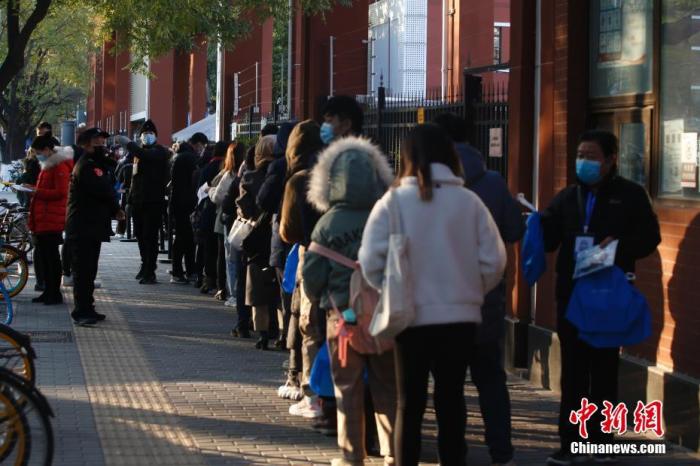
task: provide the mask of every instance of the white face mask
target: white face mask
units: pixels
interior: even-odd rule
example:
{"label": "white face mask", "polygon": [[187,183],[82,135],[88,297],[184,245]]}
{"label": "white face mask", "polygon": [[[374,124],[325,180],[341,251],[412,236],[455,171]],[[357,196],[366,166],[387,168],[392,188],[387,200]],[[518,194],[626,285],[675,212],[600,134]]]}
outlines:
{"label": "white face mask", "polygon": [[145,133],[141,134],[141,142],[145,145],[151,145],[155,144],[156,140],[156,138],[155,134],[151,133]]}

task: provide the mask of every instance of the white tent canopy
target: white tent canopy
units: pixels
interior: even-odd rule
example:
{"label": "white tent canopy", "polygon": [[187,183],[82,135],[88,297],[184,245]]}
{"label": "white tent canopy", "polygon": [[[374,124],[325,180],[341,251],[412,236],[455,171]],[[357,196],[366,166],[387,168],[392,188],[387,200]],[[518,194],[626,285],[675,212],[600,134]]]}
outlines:
{"label": "white tent canopy", "polygon": [[209,140],[215,140],[216,114],[211,114],[204,118],[177,132],[173,133],[172,138],[175,141],[186,141],[195,133],[200,132],[205,134]]}

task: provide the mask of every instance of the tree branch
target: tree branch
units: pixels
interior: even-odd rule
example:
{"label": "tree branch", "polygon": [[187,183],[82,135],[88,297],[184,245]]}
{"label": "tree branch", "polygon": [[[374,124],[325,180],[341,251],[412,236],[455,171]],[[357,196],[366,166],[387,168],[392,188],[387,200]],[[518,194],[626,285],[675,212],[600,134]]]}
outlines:
{"label": "tree branch", "polygon": [[7,55],[0,66],[0,92],[4,91],[10,82],[18,73],[24,65],[25,61],[25,50],[30,37],[41,21],[45,18],[52,0],[37,0],[34,9],[23,26],[20,30],[20,0],[7,0],[7,22],[8,26],[7,35],[7,44],[8,46]]}

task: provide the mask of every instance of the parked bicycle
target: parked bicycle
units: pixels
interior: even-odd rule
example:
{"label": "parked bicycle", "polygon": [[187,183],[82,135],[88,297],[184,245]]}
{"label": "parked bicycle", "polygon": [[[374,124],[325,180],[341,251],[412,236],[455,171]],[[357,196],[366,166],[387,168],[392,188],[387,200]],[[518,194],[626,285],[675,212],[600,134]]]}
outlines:
{"label": "parked bicycle", "polygon": [[54,438],[50,419],[54,415],[47,400],[37,389],[24,379],[8,369],[0,368],[0,463],[21,466],[39,465],[48,466],[52,464],[54,448]]}

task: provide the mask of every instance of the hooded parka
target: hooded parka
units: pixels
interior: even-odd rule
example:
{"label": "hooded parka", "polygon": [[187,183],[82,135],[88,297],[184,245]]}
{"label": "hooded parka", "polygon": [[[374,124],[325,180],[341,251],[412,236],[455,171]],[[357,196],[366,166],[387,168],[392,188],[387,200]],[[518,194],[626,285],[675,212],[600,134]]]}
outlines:
{"label": "hooded parka", "polygon": [[[394,177],[385,157],[379,148],[366,139],[358,137],[347,137],[335,142],[319,155],[318,161],[311,173],[308,200],[317,210],[324,213],[317,223],[311,235],[312,241],[336,251],[353,260],[357,259],[364,228],[373,206],[384,194],[392,182]],[[339,309],[347,307],[349,300],[349,284],[353,270],[312,252],[307,251],[304,257],[303,282],[305,292],[311,299],[319,299],[323,309],[332,308],[328,295],[332,296]]]}

